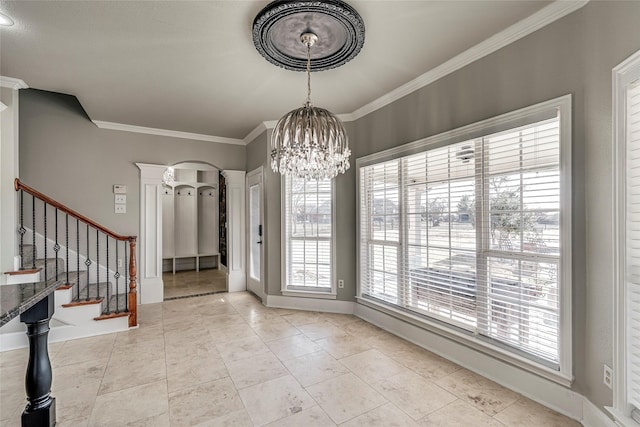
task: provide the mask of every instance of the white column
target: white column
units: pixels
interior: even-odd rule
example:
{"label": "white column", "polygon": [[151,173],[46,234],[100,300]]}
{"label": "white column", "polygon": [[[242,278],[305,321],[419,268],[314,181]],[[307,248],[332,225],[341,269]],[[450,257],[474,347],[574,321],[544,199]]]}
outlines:
{"label": "white column", "polygon": [[19,242],[17,231],[19,218],[17,193],[14,187],[14,181],[19,175],[19,140],[18,136],[19,128],[19,90],[29,87],[21,80],[9,78],[0,76],[0,218],[0,284],[6,284],[6,276],[3,272],[16,270],[16,264],[14,260],[19,254],[18,242]]}
{"label": "white column", "polygon": [[229,292],[246,291],[245,235],[245,171],[241,171],[223,170],[223,174],[226,180],[227,204],[227,264],[228,270],[227,283]]}
{"label": "white column", "polygon": [[141,171],[140,180],[140,228],[138,242],[139,254],[138,263],[139,303],[144,304],[162,302],[164,298],[163,291],[162,268],[162,177],[167,166],[163,165],[136,163]]}

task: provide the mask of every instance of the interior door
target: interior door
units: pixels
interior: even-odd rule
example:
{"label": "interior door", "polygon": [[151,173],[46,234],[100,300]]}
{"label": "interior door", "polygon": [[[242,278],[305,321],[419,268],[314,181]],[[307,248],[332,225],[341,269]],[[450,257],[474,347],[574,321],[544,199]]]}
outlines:
{"label": "interior door", "polygon": [[248,265],[247,286],[248,290],[252,292],[261,298],[266,296],[263,283],[264,271],[263,216],[264,209],[263,207],[262,168],[258,168],[247,175],[247,199],[248,197],[247,234]]}

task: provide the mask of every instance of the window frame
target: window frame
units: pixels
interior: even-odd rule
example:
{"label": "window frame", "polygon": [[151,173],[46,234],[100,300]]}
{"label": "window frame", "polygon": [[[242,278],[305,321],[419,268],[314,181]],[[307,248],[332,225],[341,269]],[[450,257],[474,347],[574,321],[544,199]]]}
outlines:
{"label": "window frame", "polygon": [[[288,263],[287,252],[289,241],[287,234],[287,188],[289,177],[288,175],[282,175],[281,178],[281,280],[281,292],[283,296],[304,297],[326,299],[337,299],[337,292],[335,251],[336,238],[335,240],[336,220],[335,185],[335,179],[331,179],[331,214],[330,261],[330,280],[331,286],[328,288],[317,288],[309,287],[304,289],[298,288],[295,289],[289,288],[287,283],[288,277],[287,271]],[[304,240],[304,237],[295,240]],[[317,239],[311,239],[316,241]]]}
{"label": "window frame", "polygon": [[627,288],[626,283],[626,150],[626,87],[640,78],[640,50],[632,55],[612,70],[612,103],[613,162],[613,201],[612,218],[614,243],[613,252],[613,314],[614,320],[613,343],[613,407],[606,408],[622,426],[636,426],[639,424],[630,417],[633,406],[629,401],[627,394],[627,350],[626,334],[627,326],[626,299]]}
{"label": "window frame", "polygon": [[[572,202],[571,174],[572,118],[571,114],[572,96],[569,94],[459,128],[356,159],[357,234],[357,290],[356,299],[358,303],[374,308],[418,326],[452,339],[463,344],[515,365],[565,386],[570,386],[573,380],[572,363],[572,273],[571,234]],[[363,248],[362,223],[362,168],[457,143],[471,140],[539,121],[554,110],[560,112],[560,157],[559,166],[561,195],[560,202],[560,251],[558,264],[559,270],[558,280],[559,284],[558,295],[560,302],[558,337],[559,343],[559,370],[555,369],[479,336],[429,317],[414,313],[397,306],[382,303],[363,296],[362,291],[362,279],[365,272],[361,257]],[[406,230],[400,230],[400,234],[406,234]]]}

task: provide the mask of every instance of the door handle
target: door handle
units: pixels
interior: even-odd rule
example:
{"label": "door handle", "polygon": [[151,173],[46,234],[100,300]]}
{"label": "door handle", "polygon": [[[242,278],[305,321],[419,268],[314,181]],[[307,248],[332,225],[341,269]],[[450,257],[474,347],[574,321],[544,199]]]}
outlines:
{"label": "door handle", "polygon": [[255,243],[259,244],[262,244],[264,242],[261,241],[259,241]]}

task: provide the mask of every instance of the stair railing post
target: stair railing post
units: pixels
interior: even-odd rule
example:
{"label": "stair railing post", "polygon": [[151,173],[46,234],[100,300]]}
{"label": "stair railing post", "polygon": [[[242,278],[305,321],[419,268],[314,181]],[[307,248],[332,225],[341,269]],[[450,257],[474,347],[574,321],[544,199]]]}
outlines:
{"label": "stair railing post", "polygon": [[44,215],[44,272],[45,282],[48,281],[48,273],[47,256],[48,258],[47,249],[47,203],[43,201]]}
{"label": "stair railing post", "polygon": [[137,274],[135,253],[136,247],[136,237],[129,237],[129,250],[130,254],[129,259],[129,291],[128,295],[129,315],[129,327],[133,327],[137,325],[137,295],[136,272]]}
{"label": "stair railing post", "polygon": [[24,235],[26,231],[24,227],[24,191],[20,189],[20,225],[19,229],[20,239],[20,270],[24,270]]}
{"label": "stair railing post", "polygon": [[32,244],[33,250],[32,265],[32,269],[35,270],[36,266],[36,227],[35,223],[36,219],[35,220],[36,214],[36,207],[35,196],[32,196]]}

